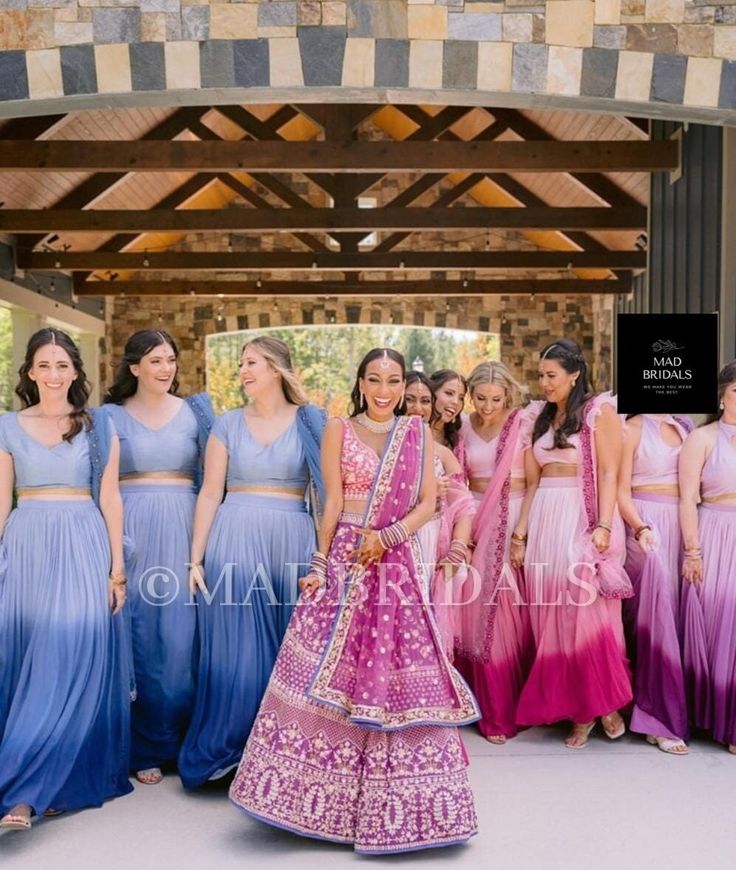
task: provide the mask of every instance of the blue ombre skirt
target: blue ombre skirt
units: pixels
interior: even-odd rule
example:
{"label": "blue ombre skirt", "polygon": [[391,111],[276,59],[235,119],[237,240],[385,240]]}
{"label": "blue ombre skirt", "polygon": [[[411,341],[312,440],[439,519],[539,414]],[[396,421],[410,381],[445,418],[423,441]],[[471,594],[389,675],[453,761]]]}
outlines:
{"label": "blue ombre skirt", "polygon": [[108,600],[109,545],[103,518],[92,500],[22,500],[6,522],[3,539],[7,567],[0,579],[0,814],[19,804],[29,804],[39,816],[47,809],[70,810],[99,805],[106,800],[133,790],[128,779],[130,672],[122,615],[111,618]]}
{"label": "blue ombre skirt", "polygon": [[179,769],[184,787],[195,788],[237,766],[256,715],[298,595],[298,578],[306,574],[315,544],[314,521],[301,500],[230,492],[219,508],[208,541],[204,567],[209,596],[197,595],[198,651],[196,701],[193,715],[179,758]]}
{"label": "blue ombre skirt", "polygon": [[135,771],[156,767],[176,761],[189,721],[194,702],[194,673],[192,655],[196,625],[196,608],[188,605],[188,567],[196,494],[191,487],[175,485],[131,484],[121,487],[125,510],[126,568],[128,579],[127,619],[130,626],[137,695],[131,710],[131,769]]}

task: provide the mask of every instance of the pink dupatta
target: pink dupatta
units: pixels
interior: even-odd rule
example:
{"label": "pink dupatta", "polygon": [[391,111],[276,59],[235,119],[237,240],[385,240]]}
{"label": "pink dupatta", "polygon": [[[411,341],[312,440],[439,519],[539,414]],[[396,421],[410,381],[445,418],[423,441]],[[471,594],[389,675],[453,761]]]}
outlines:
{"label": "pink dupatta", "polygon": [[[379,563],[370,565],[364,570],[356,566],[349,567],[346,578],[343,566],[328,558],[328,584],[343,582],[342,594],[327,645],[307,693],[313,701],[338,709],[358,725],[387,730],[427,724],[457,726],[479,719],[476,703],[466,684],[448,662],[435,621],[425,603],[422,583],[421,550],[415,533],[405,542],[385,552]],[[425,450],[430,449],[424,425],[419,417],[399,417],[389,435],[362,525],[379,530],[406,516],[418,502]]]}
{"label": "pink dupatta", "polygon": [[578,463],[578,484],[585,515],[582,530],[578,537],[576,550],[580,553],[581,570],[577,576],[593,584],[603,598],[620,599],[633,597],[634,593],[630,579],[623,567],[626,555],[626,539],[624,525],[616,509],[613,519],[609,548],[602,554],[592,544],[591,537],[598,520],[597,463],[594,432],[597,419],[606,403],[616,409],[616,401],[609,391],[590,398],[583,410],[583,424],[580,431],[582,462]]}
{"label": "pink dupatta", "polygon": [[[474,519],[473,538],[476,544],[467,578],[460,592],[460,612],[457,622],[456,648],[461,656],[476,661],[489,662],[492,642],[496,607],[494,597],[504,570],[510,487],[510,475],[523,418],[522,409],[515,409],[506,420],[498,438],[494,471]],[[475,584],[480,577],[480,590]]]}

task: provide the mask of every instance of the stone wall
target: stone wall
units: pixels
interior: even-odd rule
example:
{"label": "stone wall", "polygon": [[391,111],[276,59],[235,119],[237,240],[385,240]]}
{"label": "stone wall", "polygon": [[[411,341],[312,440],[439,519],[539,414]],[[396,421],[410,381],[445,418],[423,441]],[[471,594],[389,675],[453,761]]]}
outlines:
{"label": "stone wall", "polygon": [[99,94],[121,106],[152,102],[220,101],[238,99],[237,93],[219,94],[222,89],[248,89],[241,102],[278,101],[267,89],[279,91],[282,99],[339,99],[350,88],[350,99],[382,100],[388,88],[393,100],[447,102],[478,103],[509,102],[515,105],[576,106],[598,111],[622,110],[723,122],[736,120],[736,0],[435,0],[146,0],[2,0],[0,14],[0,114],[34,113],[26,101],[62,101],[87,107],[100,104]]}
{"label": "stone wall", "polygon": [[[431,298],[388,297],[327,299],[285,298],[274,304],[274,299],[182,297],[117,298],[107,303],[108,335],[103,366],[103,380],[109,384],[115,362],[120,359],[126,338],[137,329],[159,326],[174,335],[180,348],[180,378],[182,394],[187,394],[205,389],[205,358],[206,336],[220,332],[313,324],[328,329],[332,323],[395,324],[466,329],[500,334],[502,358],[522,382],[536,389],[538,349],[563,334],[580,342],[591,365],[596,389],[609,388],[611,375],[611,340],[610,329],[612,305],[610,297],[592,300],[587,296],[560,296],[538,295]],[[599,329],[610,330],[606,334],[598,334]]]}

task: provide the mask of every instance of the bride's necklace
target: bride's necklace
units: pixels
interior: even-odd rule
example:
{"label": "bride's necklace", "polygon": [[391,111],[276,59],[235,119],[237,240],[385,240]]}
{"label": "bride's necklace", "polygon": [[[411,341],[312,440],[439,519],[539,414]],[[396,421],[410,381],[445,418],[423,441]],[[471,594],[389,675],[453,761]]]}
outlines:
{"label": "bride's necklace", "polygon": [[392,418],[386,421],[380,422],[372,420],[364,411],[355,417],[355,421],[368,430],[378,434],[384,434],[390,431],[394,424],[396,418]]}

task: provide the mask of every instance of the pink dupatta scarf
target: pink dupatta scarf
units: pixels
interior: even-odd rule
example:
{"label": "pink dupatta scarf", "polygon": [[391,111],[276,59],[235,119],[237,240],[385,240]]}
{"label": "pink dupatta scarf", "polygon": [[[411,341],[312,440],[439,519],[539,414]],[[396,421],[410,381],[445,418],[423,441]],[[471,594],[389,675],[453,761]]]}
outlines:
{"label": "pink dupatta scarf", "polygon": [[[511,469],[523,419],[522,409],[515,409],[508,417],[499,435],[493,474],[475,515],[473,526],[473,539],[476,544],[467,578],[460,592],[460,612],[457,622],[456,649],[463,657],[475,661],[490,662],[496,608],[495,595],[504,570],[508,520]],[[480,577],[480,589],[476,587]]]}
{"label": "pink dupatta scarf", "polygon": [[[342,594],[327,645],[307,693],[315,702],[338,709],[357,725],[388,730],[426,724],[456,726],[476,721],[479,717],[475,701],[466,684],[449,663],[434,619],[424,599],[421,565],[423,556],[415,533],[405,542],[385,552],[380,562],[371,564],[364,570],[356,566],[347,568],[328,559],[328,584],[343,582]],[[406,516],[418,502],[425,450],[431,449],[424,424],[419,417],[399,417],[388,437],[363,523],[366,528],[381,529]]]}
{"label": "pink dupatta scarf", "polygon": [[634,593],[630,579],[623,567],[626,555],[626,538],[624,525],[616,508],[614,512],[609,548],[602,554],[592,544],[591,537],[598,521],[597,460],[594,434],[597,419],[605,405],[610,405],[616,410],[616,400],[609,391],[590,398],[583,410],[583,424],[580,431],[581,459],[577,467],[577,478],[584,514],[577,540],[576,550],[580,555],[581,570],[576,573],[578,577],[592,583],[603,598],[617,599],[632,598]]}

